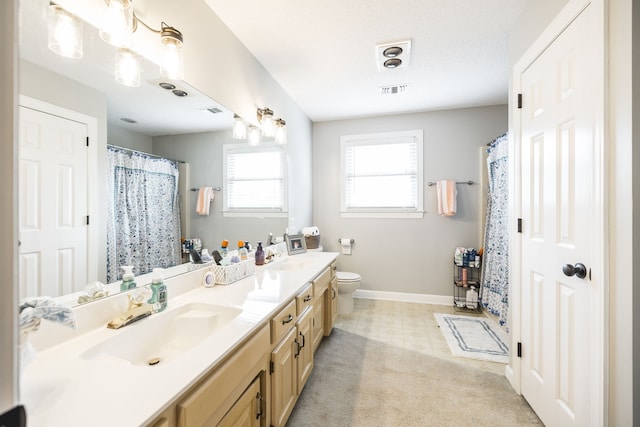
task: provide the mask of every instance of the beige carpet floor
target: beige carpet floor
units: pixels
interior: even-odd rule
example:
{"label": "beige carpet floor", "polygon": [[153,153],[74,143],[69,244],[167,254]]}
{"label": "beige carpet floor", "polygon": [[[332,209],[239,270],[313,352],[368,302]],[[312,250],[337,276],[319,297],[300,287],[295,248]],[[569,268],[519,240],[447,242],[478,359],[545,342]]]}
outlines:
{"label": "beige carpet floor", "polygon": [[516,394],[503,376],[370,339],[335,328],[330,337],[325,337],[315,356],[315,367],[287,423],[288,427],[335,427],[362,426],[407,427],[420,426],[455,427],[474,426],[534,426],[542,424],[523,398]]}

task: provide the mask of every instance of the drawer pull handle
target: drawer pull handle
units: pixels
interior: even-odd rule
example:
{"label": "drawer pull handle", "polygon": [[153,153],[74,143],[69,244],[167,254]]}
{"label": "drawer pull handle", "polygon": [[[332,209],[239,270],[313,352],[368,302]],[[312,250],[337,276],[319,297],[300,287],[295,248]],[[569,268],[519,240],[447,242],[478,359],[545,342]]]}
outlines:
{"label": "drawer pull handle", "polygon": [[304,302],[308,302],[312,300],[312,296],[310,295],[306,295],[308,296],[305,296],[303,300]]}
{"label": "drawer pull handle", "polygon": [[293,320],[293,316],[290,314],[289,313],[288,317],[282,320],[282,324],[284,325],[289,323]]}
{"label": "drawer pull handle", "polygon": [[301,332],[300,331],[300,335],[302,338],[302,344],[300,348],[304,348],[305,346],[305,337],[303,333]]}

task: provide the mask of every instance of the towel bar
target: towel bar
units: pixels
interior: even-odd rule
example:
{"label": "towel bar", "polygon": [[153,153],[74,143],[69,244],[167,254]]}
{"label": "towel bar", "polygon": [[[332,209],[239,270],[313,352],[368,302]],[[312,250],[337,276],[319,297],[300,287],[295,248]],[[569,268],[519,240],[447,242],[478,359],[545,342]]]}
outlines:
{"label": "towel bar", "polygon": [[[221,187],[213,187],[213,190],[218,192],[221,191]],[[199,188],[192,188],[189,190],[194,191],[199,191]]]}

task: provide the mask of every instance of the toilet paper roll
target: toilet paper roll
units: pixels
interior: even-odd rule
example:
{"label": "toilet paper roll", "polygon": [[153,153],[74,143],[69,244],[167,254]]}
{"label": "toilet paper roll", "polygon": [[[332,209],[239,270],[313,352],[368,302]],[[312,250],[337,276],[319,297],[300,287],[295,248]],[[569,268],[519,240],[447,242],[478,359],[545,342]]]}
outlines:
{"label": "toilet paper roll", "polygon": [[352,249],[351,238],[342,238],[340,239],[340,243],[342,250],[342,254],[347,255],[351,255]]}

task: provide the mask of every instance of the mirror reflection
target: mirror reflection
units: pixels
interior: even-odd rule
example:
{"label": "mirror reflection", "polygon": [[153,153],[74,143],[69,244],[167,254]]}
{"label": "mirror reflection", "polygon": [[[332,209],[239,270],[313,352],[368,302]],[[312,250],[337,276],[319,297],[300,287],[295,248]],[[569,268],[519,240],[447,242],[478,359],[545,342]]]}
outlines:
{"label": "mirror reflection", "polygon": [[[148,200],[175,200],[178,211],[169,215],[179,223],[179,233],[168,238],[166,217],[148,206],[152,219],[146,219],[147,224],[165,227],[155,232],[164,249],[170,248],[174,261],[158,261],[159,257],[145,260],[145,267],[133,272],[137,277],[147,268],[176,266],[167,271],[165,277],[187,271],[181,265],[189,260],[182,250],[181,239],[200,239],[203,248],[218,249],[222,240],[229,240],[231,249],[239,239],[254,244],[267,239],[268,234],[281,235],[287,226],[287,216],[276,215],[266,218],[228,217],[223,214],[223,191],[214,191],[208,215],[196,213],[198,189],[202,187],[223,188],[223,145],[244,144],[231,138],[233,113],[184,82],[162,79],[157,66],[141,58],[140,87],[127,87],[116,82],[114,76],[115,49],[101,40],[96,29],[85,22],[83,26],[83,57],[76,59],[68,59],[54,53],[47,47],[47,12],[49,1],[20,1],[20,167],[20,240],[21,298],[34,295],[71,296],[66,300],[74,304],[89,282],[117,282],[108,288],[110,295],[119,290],[122,263],[131,264],[135,256],[129,252],[108,265],[109,238],[114,222],[129,222],[133,230],[141,230],[144,216],[138,212],[124,217],[109,216],[114,194],[119,195],[118,204],[141,200],[140,193],[129,193],[130,185],[124,178],[114,182],[113,165],[109,166],[109,151],[119,152],[124,156],[136,155],[176,164],[177,174],[162,171],[165,181],[141,186]],[[129,244],[138,243],[140,231],[128,233]],[[42,151],[37,147],[57,147],[57,151]],[[150,282],[141,277],[139,285]],[[167,183],[173,179],[175,190]]]}

